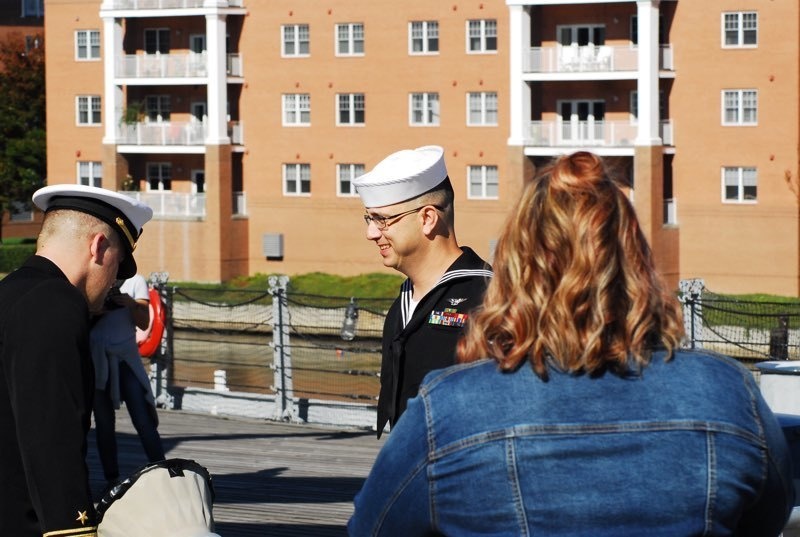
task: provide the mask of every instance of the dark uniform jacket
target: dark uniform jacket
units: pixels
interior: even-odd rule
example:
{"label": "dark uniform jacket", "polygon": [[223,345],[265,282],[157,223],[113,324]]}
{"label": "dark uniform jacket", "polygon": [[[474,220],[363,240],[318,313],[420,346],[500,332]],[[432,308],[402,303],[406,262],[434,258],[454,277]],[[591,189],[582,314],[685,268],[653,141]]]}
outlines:
{"label": "dark uniform jacket", "polygon": [[400,295],[390,307],[384,326],[382,344],[381,386],[378,404],[377,427],[377,436],[380,437],[387,422],[394,425],[405,409],[407,400],[417,395],[418,389],[425,375],[432,370],[455,364],[455,349],[470,310],[480,305],[488,280],[492,276],[491,267],[469,248],[461,247],[463,252],[449,268],[432,289],[422,298],[408,320],[408,314],[413,288],[409,279],[402,284]]}
{"label": "dark uniform jacket", "polygon": [[7,537],[71,537],[96,535],[95,514],[89,486],[88,469],[85,461],[93,392],[94,376],[89,348],[89,311],[86,299],[55,264],[43,257],[33,256],[19,269],[0,281],[0,536]]}

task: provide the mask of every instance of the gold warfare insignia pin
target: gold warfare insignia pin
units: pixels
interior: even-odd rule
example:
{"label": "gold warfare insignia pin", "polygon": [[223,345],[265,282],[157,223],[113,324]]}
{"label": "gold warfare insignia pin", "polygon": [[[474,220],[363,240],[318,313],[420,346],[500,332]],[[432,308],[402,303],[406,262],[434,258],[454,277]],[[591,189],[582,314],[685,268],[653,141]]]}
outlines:
{"label": "gold warfare insignia pin", "polygon": [[87,512],[85,511],[78,511],[78,517],[74,520],[78,521],[83,525],[85,525],[86,521],[88,518]]}

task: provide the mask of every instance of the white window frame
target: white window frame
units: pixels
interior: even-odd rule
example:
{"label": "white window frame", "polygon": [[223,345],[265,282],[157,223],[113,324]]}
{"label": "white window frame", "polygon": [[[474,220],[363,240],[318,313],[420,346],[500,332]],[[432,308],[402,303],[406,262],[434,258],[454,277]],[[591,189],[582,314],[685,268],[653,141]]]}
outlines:
{"label": "white window frame", "polygon": [[[758,90],[754,89],[728,89],[721,91],[721,121],[723,126],[754,126],[758,125]],[[746,106],[746,98],[752,96],[753,101],[752,106]],[[728,110],[736,115],[736,119],[730,120],[728,119]],[[749,113],[753,118],[746,120],[745,118]],[[734,101],[729,106],[729,98]]]}
{"label": "white window frame", "polygon": [[[364,126],[366,122],[365,117],[365,93],[341,93],[335,95],[336,115],[336,126]],[[342,113],[347,113],[348,121],[342,121]],[[361,111],[362,121],[359,122],[357,117],[359,109]],[[342,104],[344,99],[346,99],[347,109],[342,108]]]}
{"label": "white window frame", "polygon": [[[408,24],[408,51],[409,55],[439,55],[439,23],[435,20],[429,20],[427,21],[410,21]],[[414,42],[419,40],[421,44],[421,50],[414,50]],[[435,44],[435,49],[431,46]]]}
{"label": "white window frame", "polygon": [[[147,162],[145,167],[146,171],[146,191],[163,191],[167,192],[171,191],[171,184],[173,180],[172,167],[172,163],[168,162]],[[155,182],[157,188],[153,188],[152,182]],[[152,170],[156,170],[156,174],[151,174]]]}
{"label": "white window frame", "polygon": [[[342,197],[356,197],[358,194],[353,184],[354,179],[365,173],[365,165],[360,163],[342,163],[336,165],[336,175],[337,179],[336,184],[337,192],[337,196]],[[345,184],[350,190],[344,190]]]}
{"label": "white window frame", "polygon": [[[418,127],[440,126],[440,97],[438,92],[414,92],[409,95],[409,125]],[[421,120],[415,119],[418,114]],[[415,105],[420,102],[419,108]]]}
{"label": "white window frame", "polygon": [[282,94],[282,125],[286,127],[306,127],[311,125],[311,113],[310,94],[306,93],[300,93],[296,94]]}
{"label": "white window frame", "polygon": [[[499,198],[499,178],[498,167],[495,165],[468,165],[466,174],[467,188],[467,198],[479,200],[495,200]],[[480,193],[474,194],[472,190],[473,183],[472,182],[473,172],[479,173],[480,186]],[[487,193],[490,185],[494,185],[495,189],[497,190],[497,194],[491,195]],[[494,182],[490,182],[490,171],[494,171]]]}
{"label": "white window frame", "polygon": [[[284,196],[310,197],[311,193],[311,165],[308,163],[291,163],[293,164],[284,163],[282,166],[282,187]],[[295,191],[293,192],[288,189],[290,181],[294,184]],[[304,181],[307,182],[308,192],[302,192]],[[303,174],[304,170],[307,174],[307,179],[304,180]],[[290,173],[291,169],[294,172]]]}
{"label": "white window frame", "polygon": [[[102,104],[100,95],[78,95],[75,102],[76,122],[76,126],[87,126],[92,127],[102,125]],[[81,121],[81,114],[86,113],[86,121]]]}
{"label": "white window frame", "polygon": [[[364,23],[339,23],[335,25],[334,40],[334,48],[336,56],[351,56],[360,57],[365,55]],[[356,48],[359,43],[361,51],[357,51]],[[346,35],[342,36],[339,33],[344,31]]]}
{"label": "white window frame", "polygon": [[[758,13],[755,11],[742,11],[740,12],[725,12],[721,13],[721,44],[722,48],[758,48]],[[736,43],[727,43],[727,36],[729,29],[736,34]],[[754,43],[745,43],[745,38],[748,32],[754,32]],[[732,22],[733,26],[729,28],[728,21]],[[750,28],[751,25],[755,27]]]}
{"label": "white window frame", "polygon": [[[497,30],[497,19],[473,19],[466,21],[465,35],[466,39],[466,52],[469,54],[496,54],[498,49]],[[474,40],[477,40],[477,48],[473,47]],[[494,48],[490,47],[493,38]]]}
{"label": "white window frame", "polygon": [[[489,126],[493,127],[498,125],[498,92],[468,92],[466,95],[466,106],[467,126]],[[477,122],[473,121],[473,110],[472,103],[477,99],[479,102],[479,112],[480,118]],[[494,104],[494,108],[489,108],[493,99]],[[493,122],[491,118],[492,113],[494,117]]]}
{"label": "white window frame", "polygon": [[[281,56],[289,58],[310,57],[310,24],[287,24],[281,26],[281,31],[280,35],[281,41]],[[292,52],[287,52],[287,44],[290,42],[294,49]],[[287,30],[292,28],[292,34],[291,39],[287,38]],[[305,39],[301,39],[301,30],[305,31]],[[305,44],[306,52],[301,52],[302,44]]]}
{"label": "white window frame", "polygon": [[[75,61],[97,61],[101,59],[101,39],[99,30],[76,30],[74,34],[75,44]],[[85,57],[80,57],[81,51],[84,51]],[[83,45],[80,41],[82,37],[84,41]],[[97,55],[92,55],[95,50]]]}
{"label": "white window frame", "polygon": [[76,184],[80,185],[98,187],[102,187],[102,179],[103,171],[102,162],[96,161],[78,161],[76,164]]}
{"label": "white window frame", "polygon": [[[758,191],[758,169],[754,166],[725,166],[721,168],[721,202],[727,204],[757,204]],[[728,197],[727,190],[726,176],[728,172],[735,174],[737,194],[735,198]],[[745,192],[745,188],[749,186],[754,188],[754,195],[750,198]],[[748,172],[752,173],[752,180],[748,181],[749,177],[745,176]],[[754,183],[751,186],[748,182]]]}

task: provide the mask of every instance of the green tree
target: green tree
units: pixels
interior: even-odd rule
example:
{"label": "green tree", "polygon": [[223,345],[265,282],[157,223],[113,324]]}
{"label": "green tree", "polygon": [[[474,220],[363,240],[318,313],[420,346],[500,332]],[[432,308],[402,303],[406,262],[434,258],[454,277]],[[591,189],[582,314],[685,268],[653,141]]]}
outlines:
{"label": "green tree", "polygon": [[[0,41],[0,216],[13,207],[14,202],[28,204],[32,193],[44,184],[46,169],[46,144],[45,73],[43,39],[41,35],[28,38],[13,32],[4,41]],[[2,238],[2,222],[0,218],[0,241]]]}

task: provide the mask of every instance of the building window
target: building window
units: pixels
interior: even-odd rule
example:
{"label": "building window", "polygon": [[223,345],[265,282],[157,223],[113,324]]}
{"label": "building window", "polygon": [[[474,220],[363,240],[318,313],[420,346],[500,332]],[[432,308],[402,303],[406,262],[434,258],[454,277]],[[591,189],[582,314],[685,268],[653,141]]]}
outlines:
{"label": "building window", "polygon": [[75,32],[75,56],[76,60],[93,60],[100,59],[100,32],[97,30],[80,30]]}
{"label": "building window", "polygon": [[310,33],[308,24],[298,24],[294,25],[282,25],[282,56],[289,57],[300,57],[309,56],[310,52]]}
{"label": "building window", "polygon": [[723,90],[722,94],[723,98],[722,125],[757,125],[758,99],[757,90]]}
{"label": "building window", "polygon": [[471,53],[476,53],[497,52],[497,23],[495,19],[489,20],[471,20],[467,21],[467,51]]}
{"label": "building window", "polygon": [[337,195],[342,196],[356,196],[357,192],[353,186],[353,180],[365,173],[365,164],[337,164]]}
{"label": "building window", "polygon": [[439,27],[437,21],[413,21],[409,23],[409,54],[431,54],[438,53],[439,49]]}
{"label": "building window", "polygon": [[44,17],[44,0],[21,0],[21,17]]}
{"label": "building window", "polygon": [[722,170],[722,193],[724,202],[749,203],[754,203],[757,199],[757,169],[754,167],[724,167]]}
{"label": "building window", "polygon": [[147,187],[149,191],[171,191],[172,166],[171,163],[148,163],[146,167],[147,173]]}
{"label": "building window", "polygon": [[497,166],[478,165],[468,167],[468,199],[498,199],[498,170]]}
{"label": "building window", "polygon": [[77,183],[85,186],[102,187],[102,163],[94,161],[79,161],[78,164],[77,175],[78,173]]}
{"label": "building window", "polygon": [[302,163],[304,164],[283,164],[283,175],[284,195],[298,196],[303,195],[310,195],[310,164]]}
{"label": "building window", "polygon": [[472,126],[496,126],[498,119],[498,105],[496,92],[477,92],[473,93],[468,93],[467,106],[468,106],[467,125]]}
{"label": "building window", "polygon": [[283,94],[283,126],[310,126],[310,94]]}
{"label": "building window", "polygon": [[76,101],[77,109],[77,121],[78,125],[101,125],[101,96],[78,96]]}
{"label": "building window", "polygon": [[171,114],[171,100],[169,95],[148,95],[145,99],[145,117],[148,122],[169,122]]}
{"label": "building window", "polygon": [[336,24],[336,54],[340,56],[362,56],[364,53],[364,27],[362,23],[351,23],[347,24]]}
{"label": "building window", "polygon": [[361,125],[365,124],[365,97],[363,93],[355,93],[351,94],[337,94],[337,125]]}
{"label": "building window", "polygon": [[170,30],[167,28],[149,28],[144,30],[145,54],[154,54],[159,53],[164,54],[168,54],[170,50]]}
{"label": "building window", "polygon": [[410,124],[418,126],[431,126],[440,124],[440,118],[439,93],[412,93],[410,96]]}
{"label": "building window", "polygon": [[29,202],[11,201],[9,204],[9,222],[32,222],[34,219],[32,208]]}
{"label": "building window", "polygon": [[758,16],[756,12],[732,12],[732,13],[722,13],[722,33],[723,47],[753,47],[757,46],[758,32]]}

